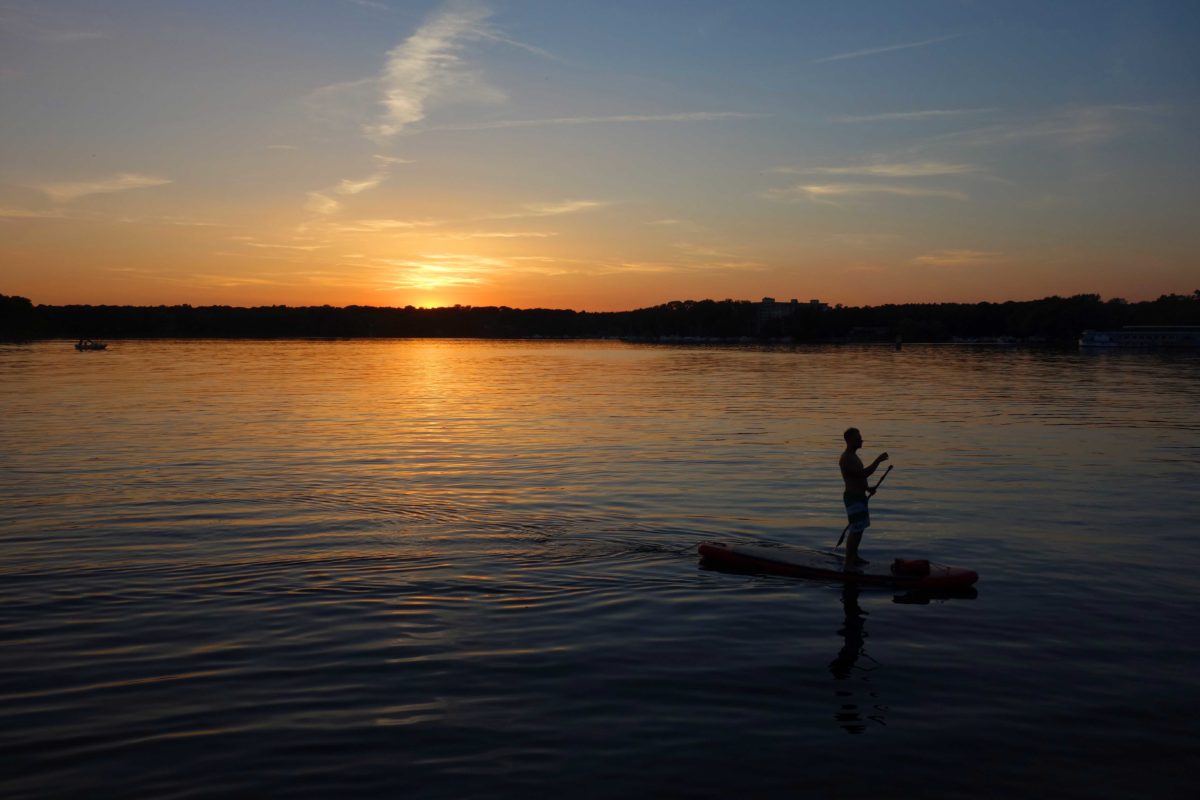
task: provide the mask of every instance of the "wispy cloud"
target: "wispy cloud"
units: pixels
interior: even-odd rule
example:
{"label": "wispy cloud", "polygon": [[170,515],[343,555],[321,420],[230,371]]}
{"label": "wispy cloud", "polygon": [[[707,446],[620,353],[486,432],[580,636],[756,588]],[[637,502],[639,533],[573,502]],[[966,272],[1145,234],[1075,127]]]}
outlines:
{"label": "wispy cloud", "polygon": [[829,167],[814,167],[788,166],[776,168],[773,172],[784,174],[854,175],[893,178],[943,176],[971,174],[980,171],[976,165],[933,161],[874,163]]}
{"label": "wispy cloud", "polygon": [[157,225],[179,227],[198,227],[202,228],[215,227],[224,227],[222,223],[186,216],[174,216],[134,217],[122,217],[115,221],[125,224],[142,225]]}
{"label": "wispy cloud", "polygon": [[850,233],[834,233],[829,236],[830,240],[841,245],[856,248],[870,248],[893,243],[900,238],[897,234],[885,233],[877,233],[854,232]]}
{"label": "wispy cloud", "polygon": [[310,116],[327,123],[334,124],[350,122],[357,129],[364,127],[364,120],[372,116],[381,91],[379,78],[369,77],[321,86],[309,92],[302,100]]}
{"label": "wispy cloud", "polygon": [[381,184],[386,179],[387,174],[382,172],[373,174],[359,180],[345,179],[341,181],[334,187],[333,191],[342,195],[355,195],[373,188]]}
{"label": "wispy cloud", "polygon": [[[294,285],[293,281],[276,277],[261,277],[241,274],[235,275],[208,273],[199,273],[191,275],[191,281],[202,286],[217,288],[231,288],[263,286],[285,286]],[[219,253],[216,255],[237,255],[235,254]]]}
{"label": "wispy cloud", "polygon": [[396,166],[414,163],[413,161],[414,160],[380,154],[376,154],[374,158],[377,162],[386,166]]}
{"label": "wispy cloud", "polygon": [[681,264],[670,262],[648,261],[630,261],[610,266],[603,272],[618,273],[629,273],[666,274],[679,272],[684,270]]}
{"label": "wispy cloud", "polygon": [[232,237],[233,240],[239,242],[245,246],[263,249],[269,249],[288,250],[306,252],[310,252],[325,248],[327,245],[319,244],[296,244],[265,242],[258,240],[253,237],[243,236]]}
{"label": "wispy cloud", "polygon": [[564,201],[525,204],[520,210],[511,212],[488,215],[482,218],[495,220],[504,219],[514,219],[534,217],[550,217],[577,213],[606,207],[612,204],[606,201],[584,200],[568,200]]}
{"label": "wispy cloud", "polygon": [[514,120],[502,120],[471,123],[448,124],[426,128],[432,131],[465,131],[562,125],[580,125],[628,123],[683,122],[715,121],[731,119],[760,118],[767,115],[754,113],[727,111],[707,111],[636,115],[585,116]]}
{"label": "wispy cloud", "polygon": [[522,50],[533,55],[558,63],[567,63],[566,60],[542,48],[515,40],[493,29],[484,29],[480,34],[482,38]]}
{"label": "wispy cloud", "polygon": [[58,44],[66,44],[90,40],[109,38],[112,34],[107,30],[90,22],[84,23],[70,17],[61,9],[53,12],[44,5],[7,5],[0,8],[0,30],[19,37],[36,41]]}
{"label": "wispy cloud", "polygon": [[122,173],[111,177],[88,181],[48,183],[29,187],[42,192],[56,202],[67,203],[94,194],[112,193],[136,189],[147,188],[168,184],[173,181],[162,177],[129,173]]}
{"label": "wispy cloud", "polygon": [[9,219],[47,219],[64,218],[65,214],[60,210],[34,210],[11,207],[0,206],[0,220]]}
{"label": "wispy cloud", "polygon": [[701,233],[703,227],[691,220],[670,218],[646,221],[645,225],[657,228],[661,228],[677,232]]}
{"label": "wispy cloud", "polygon": [[975,109],[936,109],[880,113],[867,115],[848,115],[833,117],[831,121],[839,123],[857,123],[922,120],[940,118],[954,117],[992,112],[996,109],[984,108]]}
{"label": "wispy cloud", "polygon": [[389,52],[385,67],[379,79],[382,95],[383,114],[376,122],[366,127],[365,134],[377,140],[390,139],[411,125],[424,119],[429,105],[448,96],[481,98],[493,101],[503,98],[502,93],[487,85],[480,73],[469,68],[463,57],[464,43],[485,38],[490,32],[487,22],[492,13],[483,6],[472,3],[455,3],[429,19],[411,36]]}
{"label": "wispy cloud", "polygon": [[945,249],[913,258],[913,263],[932,266],[946,267],[973,266],[993,262],[1003,256],[1003,252],[993,251],[984,251],[965,249]]}
{"label": "wispy cloud", "polygon": [[341,203],[323,192],[312,191],[307,193],[304,208],[313,213],[324,215],[330,215],[338,212],[341,208]]}
{"label": "wispy cloud", "polygon": [[451,239],[507,239],[530,238],[549,238],[557,236],[557,233],[532,231],[471,231],[469,232],[454,232],[441,234],[444,238]]}
{"label": "wispy cloud", "polygon": [[[502,90],[489,84],[483,71],[471,64],[469,45],[482,42],[494,42],[561,63],[561,58],[543,49],[513,39],[490,24],[492,11],[476,0],[452,0],[422,22],[418,29],[388,52],[382,69],[377,76],[331,84],[312,91],[303,101],[314,115],[330,121],[355,120],[364,135],[378,142],[388,141],[425,119],[434,107],[460,102],[499,103],[507,98]],[[377,4],[367,1],[362,4],[372,8]]]}
{"label": "wispy cloud", "polygon": [[420,219],[395,219],[378,218],[374,219],[367,219],[351,220],[331,225],[328,230],[334,233],[377,233],[386,232],[391,233],[404,232],[437,226],[444,223],[438,220],[424,218]]}
{"label": "wispy cloud", "polygon": [[372,0],[345,0],[345,2],[364,8],[370,9],[375,11],[392,12],[391,8],[383,3]]}
{"label": "wispy cloud", "polygon": [[979,147],[1038,142],[1067,147],[1106,142],[1121,136],[1145,116],[1164,110],[1157,106],[1113,105],[1093,105],[1053,111],[1039,116],[942,135],[931,140],[934,144]]}
{"label": "wispy cloud", "polygon": [[683,275],[708,272],[725,272],[729,271],[750,272],[762,271],[766,267],[762,263],[748,260],[722,260],[718,261],[700,260],[668,261],[627,261],[614,264],[601,265],[596,274],[679,274]]}
{"label": "wispy cloud", "polygon": [[764,194],[768,199],[787,202],[805,199],[831,202],[838,198],[847,198],[866,195],[888,195],[915,198],[939,198],[959,200],[965,200],[967,196],[964,192],[956,190],[898,184],[860,183],[834,183],[830,184],[801,184],[790,187],[769,190]]}
{"label": "wispy cloud", "polygon": [[705,259],[728,259],[736,257],[733,253],[715,246],[707,244],[703,244],[687,241],[681,241],[671,244],[674,248],[689,256]]}
{"label": "wispy cloud", "polygon": [[865,49],[833,55],[814,60],[809,63],[823,63],[860,58],[889,52],[922,47],[958,38],[962,34],[953,34],[925,40]]}
{"label": "wispy cloud", "polygon": [[590,210],[607,206],[609,203],[603,201],[583,200],[570,200],[553,203],[530,204],[525,207],[529,215],[538,216],[553,216],[576,213],[582,211]]}
{"label": "wispy cloud", "polygon": [[342,202],[330,195],[353,196],[377,187],[387,180],[393,167],[412,162],[405,159],[382,155],[375,155],[374,159],[380,166],[376,171],[362,178],[354,179],[344,179],[330,187],[308,192],[306,196],[305,209],[311,212],[328,216],[339,212],[342,208]]}
{"label": "wispy cloud", "polygon": [[678,241],[670,245],[682,254],[683,260],[675,263],[676,271],[710,271],[717,270],[740,271],[754,271],[764,268],[760,262],[747,259],[737,251],[737,245],[715,244],[710,242]]}

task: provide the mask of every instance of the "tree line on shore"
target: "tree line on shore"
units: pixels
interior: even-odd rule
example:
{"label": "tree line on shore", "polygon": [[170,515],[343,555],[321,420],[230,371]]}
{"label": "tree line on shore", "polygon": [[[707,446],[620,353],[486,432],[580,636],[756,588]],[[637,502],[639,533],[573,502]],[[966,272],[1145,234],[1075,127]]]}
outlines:
{"label": "tree line on shore", "polygon": [[261,307],[191,306],[36,305],[24,297],[0,295],[0,339],[11,341],[56,338],[342,338],[347,337],[578,338],[781,340],[808,342],[883,341],[928,342],[1001,338],[1027,342],[1072,343],[1084,329],[1108,330],[1136,324],[1200,324],[1200,289],[1189,295],[1168,294],[1151,301],[1133,302],[1091,294],[1006,302],[893,304],[855,307],[814,304],[773,304],[741,300],[676,301],[631,311],[605,312],[477,306],[435,308],[350,306]]}

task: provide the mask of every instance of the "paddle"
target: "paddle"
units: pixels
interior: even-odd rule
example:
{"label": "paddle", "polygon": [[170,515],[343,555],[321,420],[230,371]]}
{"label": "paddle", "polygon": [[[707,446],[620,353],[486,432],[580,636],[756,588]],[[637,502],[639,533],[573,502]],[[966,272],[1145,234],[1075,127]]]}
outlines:
{"label": "paddle", "polygon": [[[873,495],[886,478],[889,473],[893,469],[893,465],[889,465],[887,469],[875,485],[875,486],[870,489],[868,496]],[[841,545],[849,529],[850,525],[848,523],[841,533],[837,542],[835,545],[835,549]]]}

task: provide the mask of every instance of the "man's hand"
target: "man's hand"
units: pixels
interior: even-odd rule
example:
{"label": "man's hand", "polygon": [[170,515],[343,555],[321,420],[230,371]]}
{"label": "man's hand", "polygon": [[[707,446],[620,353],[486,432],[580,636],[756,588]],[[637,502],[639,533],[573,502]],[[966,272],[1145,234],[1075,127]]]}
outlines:
{"label": "man's hand", "polygon": [[889,456],[887,452],[879,454],[875,460],[875,466],[882,462],[888,460]]}

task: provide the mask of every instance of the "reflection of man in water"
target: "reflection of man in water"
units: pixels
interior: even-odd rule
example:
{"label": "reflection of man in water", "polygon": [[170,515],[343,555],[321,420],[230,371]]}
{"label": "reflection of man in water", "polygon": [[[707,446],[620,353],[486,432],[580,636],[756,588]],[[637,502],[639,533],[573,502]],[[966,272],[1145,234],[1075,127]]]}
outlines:
{"label": "reflection of man in water", "polygon": [[874,494],[874,490],[868,486],[868,477],[874,473],[880,463],[888,459],[887,452],[878,455],[869,467],[864,467],[857,453],[864,443],[858,428],[851,427],[844,432],[846,447],[839,460],[839,465],[845,484],[845,489],[843,497],[849,522],[844,569],[850,571],[869,562],[858,558],[858,547],[866,527],[870,525],[869,513],[867,503],[869,496]]}
{"label": "reflection of man in water", "polygon": [[845,583],[843,590],[842,601],[845,615],[843,627],[837,631],[844,638],[844,643],[836,658],[830,664],[830,672],[839,680],[844,680],[849,677],[864,647],[866,635],[864,629],[864,618],[866,614],[858,604],[859,590],[856,583]]}
{"label": "reflection of man in water", "polygon": [[[843,638],[843,646],[829,665],[830,672],[837,681],[844,681],[850,678],[854,669],[866,671],[873,669],[856,666],[860,656],[875,661],[865,651],[865,640],[867,635],[864,629],[864,617],[868,614],[858,605],[859,589],[856,583],[844,583],[842,598],[844,613],[843,626],[837,631]],[[866,725],[851,684],[834,690],[840,704],[835,717],[841,727],[850,734],[863,734],[866,730]],[[865,718],[883,725],[882,707],[869,700],[876,713],[869,714]],[[876,694],[864,685],[860,688],[872,699]]]}

